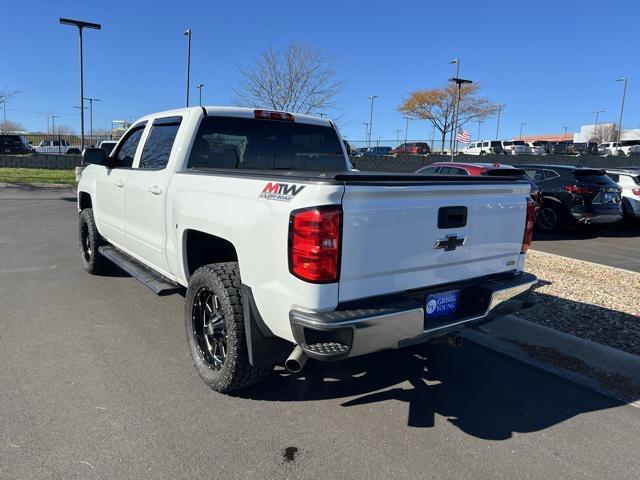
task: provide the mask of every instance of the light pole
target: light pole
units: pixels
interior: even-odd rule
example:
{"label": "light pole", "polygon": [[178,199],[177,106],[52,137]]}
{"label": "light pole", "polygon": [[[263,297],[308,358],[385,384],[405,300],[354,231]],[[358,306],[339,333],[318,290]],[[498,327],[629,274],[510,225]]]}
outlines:
{"label": "light pole", "polygon": [[99,24],[65,18],[59,18],[60,24],[76,26],[78,28],[79,36],[79,47],[80,69],[80,107],[81,129],[81,151],[83,151],[85,146],[84,129],[84,104],[83,81],[83,29],[86,28],[101,30],[101,25]]}
{"label": "light pole", "polygon": [[525,124],[526,126],[526,122],[521,122],[520,124],[520,128],[519,139],[521,140],[522,138],[523,128]]}
{"label": "light pole", "polygon": [[374,106],[374,100],[379,96],[375,95],[373,95],[368,98],[371,102],[370,112],[369,127],[368,144],[369,148],[371,146],[372,130],[373,108]]}
{"label": "light pole", "polygon": [[323,112],[317,112],[316,114],[320,116],[320,118],[324,118],[325,114],[326,116],[327,114]]}
{"label": "light pole", "polygon": [[189,107],[190,73],[190,68],[191,46],[191,39],[192,33],[191,29],[187,29],[184,33],[185,36],[187,36],[187,64],[186,69],[187,67],[186,74],[186,107]]}
{"label": "light pole", "polygon": [[406,120],[405,133],[405,149],[406,147],[408,136],[408,129],[410,118],[411,117],[402,117]]}
{"label": "light pole", "polygon": [[[456,58],[452,60],[448,63],[452,64],[456,64],[456,73],[455,78],[459,78],[460,66],[460,60]],[[456,134],[455,129],[456,128],[452,127],[452,133],[450,139],[450,148],[453,153],[454,141],[454,137]],[[455,122],[457,114],[457,106],[454,105],[453,117],[454,123],[455,125]]]}
{"label": "light pole", "polygon": [[500,119],[502,108],[503,107],[507,105],[505,104],[501,104],[499,105],[498,106],[498,112],[496,130],[496,140],[500,139],[499,138],[499,131]]}
{"label": "light pole", "polygon": [[[458,77],[454,77],[449,79],[449,81],[455,83],[457,86],[457,96],[453,129],[452,136],[453,141],[453,136],[457,134],[458,122],[459,106],[461,94],[461,88],[462,84],[469,84],[474,83],[470,80],[464,79]],[[453,147],[451,151],[451,161],[454,161],[455,150],[457,149],[457,137],[453,142]],[[459,60],[458,65],[459,67]]]}
{"label": "light pole", "polygon": [[102,100],[95,98],[89,97],[85,97],[84,99],[89,101],[90,105],[89,109],[90,111],[90,141],[93,145],[93,103],[94,101],[98,102]]}
{"label": "light pole", "polygon": [[[51,114],[52,124],[52,134],[55,138],[55,118],[59,118],[61,116],[53,114],[52,116]],[[60,142],[57,143],[59,143],[58,147],[59,145],[58,151],[59,149],[59,154],[61,153],[60,150]]]}
{"label": "light pole", "polygon": [[365,142],[367,142],[369,137],[369,124],[370,123],[366,122],[361,123],[365,126]]}
{"label": "light pole", "polygon": [[484,122],[481,120],[477,120],[478,124],[478,131],[477,140],[480,141],[481,124]]}
{"label": "light pole", "polygon": [[623,113],[627,87],[627,77],[623,77],[616,80],[617,81],[622,81],[624,82],[624,86],[622,100],[620,115],[619,123],[618,136],[617,140],[618,144],[620,143],[622,127]]}
{"label": "light pole", "polygon": [[435,131],[436,129],[435,124],[432,129],[431,140],[431,145],[430,147],[432,152],[434,150],[435,144]]}
{"label": "light pole", "polygon": [[595,114],[595,118],[594,135],[593,135],[596,140],[597,141],[598,141],[596,137],[597,135],[597,131],[599,114],[605,112],[604,110],[596,110],[598,111],[593,111],[590,113]]}
{"label": "light pole", "polygon": [[564,126],[563,141],[566,139],[567,129],[568,131],[568,126]]}
{"label": "light pole", "polygon": [[203,88],[205,84],[201,83],[197,85],[197,87],[199,91],[199,105],[202,106],[202,88]]}
{"label": "light pole", "polygon": [[396,147],[400,146],[399,145],[399,134],[400,134],[402,130],[400,129],[395,129],[396,137]]}

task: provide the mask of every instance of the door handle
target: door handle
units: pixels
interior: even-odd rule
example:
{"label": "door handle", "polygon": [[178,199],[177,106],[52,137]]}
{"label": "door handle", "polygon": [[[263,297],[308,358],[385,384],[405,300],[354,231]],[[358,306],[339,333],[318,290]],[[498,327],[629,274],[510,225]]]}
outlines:
{"label": "door handle", "polygon": [[115,185],[120,188],[123,188],[124,186],[125,185],[123,180],[117,180],[119,181],[115,182]]}
{"label": "door handle", "polygon": [[158,186],[156,185],[152,185],[154,186],[149,187],[148,191],[153,194],[155,195],[159,195],[162,193],[162,189]]}

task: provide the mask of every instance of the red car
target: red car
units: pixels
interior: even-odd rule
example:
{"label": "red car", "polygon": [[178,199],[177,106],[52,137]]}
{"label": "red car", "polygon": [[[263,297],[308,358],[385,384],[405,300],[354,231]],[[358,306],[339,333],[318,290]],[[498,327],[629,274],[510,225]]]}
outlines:
{"label": "red car", "polygon": [[416,171],[415,173],[430,175],[464,175],[469,176],[492,175],[513,175],[529,182],[531,186],[531,197],[536,206],[536,214],[540,203],[540,189],[524,172],[524,171],[512,166],[496,163],[488,163],[440,162],[435,162]]}
{"label": "red car", "polygon": [[430,153],[430,148],[428,144],[419,142],[415,142],[411,143],[405,143],[400,145],[394,149],[389,152],[389,154],[394,155],[400,154],[411,155],[425,155]]}

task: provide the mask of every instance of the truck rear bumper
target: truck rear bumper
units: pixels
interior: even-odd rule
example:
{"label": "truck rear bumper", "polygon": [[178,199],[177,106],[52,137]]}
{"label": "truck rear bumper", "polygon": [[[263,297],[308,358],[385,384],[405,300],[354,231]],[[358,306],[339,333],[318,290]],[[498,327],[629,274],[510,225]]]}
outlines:
{"label": "truck rear bumper", "polygon": [[[460,330],[465,327],[485,322],[520,310],[527,300],[531,289],[538,281],[533,274],[522,273],[489,278],[470,283],[440,287],[432,291],[410,292],[372,301],[370,305],[358,305],[354,308],[339,309],[331,312],[317,313],[290,311],[290,321],[294,338],[309,357],[319,360],[334,361],[388,349],[394,349],[425,342]],[[461,299],[457,314],[439,322],[425,321],[425,300],[428,293],[460,289]]]}

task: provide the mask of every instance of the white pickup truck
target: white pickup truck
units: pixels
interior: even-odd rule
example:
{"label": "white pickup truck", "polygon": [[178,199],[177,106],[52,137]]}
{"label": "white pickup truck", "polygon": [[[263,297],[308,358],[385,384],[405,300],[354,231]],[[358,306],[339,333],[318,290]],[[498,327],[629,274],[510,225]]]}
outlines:
{"label": "white pickup truck", "polygon": [[265,378],[275,364],[283,364],[291,371],[300,371],[307,358],[329,361],[446,338],[455,344],[461,328],[521,309],[537,279],[523,270],[531,237],[534,209],[529,199],[530,185],[513,177],[450,177],[353,171],[338,130],[330,120],[304,115],[241,108],[195,107],[148,115],[134,123],[108,157],[102,149],[85,149],[85,167],[78,186],[79,231],[83,265],[89,273],[102,272],[114,262],[160,295],[184,290],[187,342],[199,375],[213,389],[222,392],[245,387]]}

